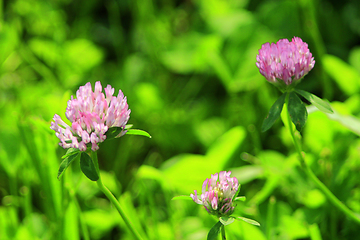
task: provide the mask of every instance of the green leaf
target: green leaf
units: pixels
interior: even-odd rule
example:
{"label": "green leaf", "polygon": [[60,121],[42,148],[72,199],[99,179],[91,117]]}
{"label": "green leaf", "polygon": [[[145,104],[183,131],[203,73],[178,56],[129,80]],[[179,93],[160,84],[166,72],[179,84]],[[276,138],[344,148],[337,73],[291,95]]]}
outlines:
{"label": "green leaf", "polygon": [[123,129],[120,127],[111,127],[111,129],[110,127],[106,133],[106,139],[112,139],[116,137],[120,134]]}
{"label": "green leaf", "polygon": [[317,224],[315,223],[311,224],[313,225],[308,226],[310,238],[312,240],[322,240],[321,233],[319,228]]}
{"label": "green leaf", "polygon": [[166,185],[174,187],[181,193],[190,193],[199,187],[199,184],[203,183],[205,179],[209,177],[209,173],[221,171],[233,158],[246,137],[246,132],[244,128],[239,126],[236,126],[224,134],[215,141],[209,149],[206,155],[194,154],[180,154],[164,162],[160,168],[163,174],[163,178],[167,181]]}
{"label": "green leaf", "polygon": [[325,113],[333,113],[333,111],[329,103],[323,100],[315,95],[303,90],[296,89],[295,91],[306,99],[315,106],[321,111]]}
{"label": "green leaf", "polygon": [[241,197],[237,197],[233,200],[236,201],[242,201],[242,202],[246,201],[246,197],[244,196],[239,196]]}
{"label": "green leaf", "polygon": [[272,106],[270,109],[268,116],[265,119],[262,125],[261,130],[263,132],[264,132],[271,128],[271,127],[280,116],[285,100],[286,95],[285,93],[281,95]]}
{"label": "green leaf", "polygon": [[342,92],[350,96],[358,93],[360,88],[359,79],[360,75],[357,69],[347,63],[334,55],[324,54],[321,59],[323,68],[326,72],[337,84],[342,91]]}
{"label": "green leaf", "polygon": [[230,224],[234,222],[235,218],[234,220],[234,217],[220,217],[219,219],[221,223],[225,226]]}
{"label": "green leaf", "polygon": [[[73,40],[66,41],[64,44],[64,48],[61,53],[62,59],[67,60],[68,64],[78,71],[86,71],[94,67],[102,62],[104,55],[103,51],[95,44],[93,42],[86,39],[82,39],[78,38]],[[79,56],[84,56],[80,59]]]}
{"label": "green leaf", "polygon": [[127,130],[126,134],[132,135],[136,135],[145,136],[151,138],[151,135],[145,131],[144,130],[136,129],[130,129],[128,130]]}
{"label": "green leaf", "polygon": [[236,217],[237,220],[241,220],[253,225],[258,226],[260,226],[260,223],[254,220],[248,218],[242,217]]}
{"label": "green leaf", "polygon": [[[59,167],[57,178],[60,180],[61,177],[64,172],[73,161],[79,157],[80,153],[79,151],[74,151],[72,154],[67,156],[61,163]],[[68,151],[69,152],[70,148]]]}
{"label": "green leaf", "polygon": [[62,159],[64,159],[72,155],[80,152],[80,150],[76,148],[69,148],[66,153],[66,154],[62,156]]}
{"label": "green leaf", "polygon": [[81,154],[80,162],[80,166],[82,171],[89,179],[93,181],[97,181],[99,178],[99,176],[97,172],[94,164],[92,159],[91,158],[87,153],[83,152]]}
{"label": "green leaf", "polygon": [[360,136],[360,120],[357,118],[353,116],[349,116],[340,114],[339,112],[335,111],[334,114],[328,115],[328,117],[332,120],[339,122],[342,125],[347,128],[351,131]]}
{"label": "green leaf", "polygon": [[176,196],[171,199],[172,200],[192,200],[192,198],[188,195],[182,195],[180,196]]}
{"label": "green leaf", "polygon": [[127,130],[133,127],[133,124],[126,124],[124,129]]}
{"label": "green leaf", "polygon": [[220,232],[220,230],[223,225],[220,221],[216,223],[210,230],[207,237],[207,240],[217,240],[217,238]]}
{"label": "green leaf", "polygon": [[307,110],[305,105],[301,100],[296,94],[295,92],[290,92],[289,94],[288,111],[290,115],[292,121],[295,125],[295,126],[298,131],[302,131],[301,130],[305,124],[308,115]]}

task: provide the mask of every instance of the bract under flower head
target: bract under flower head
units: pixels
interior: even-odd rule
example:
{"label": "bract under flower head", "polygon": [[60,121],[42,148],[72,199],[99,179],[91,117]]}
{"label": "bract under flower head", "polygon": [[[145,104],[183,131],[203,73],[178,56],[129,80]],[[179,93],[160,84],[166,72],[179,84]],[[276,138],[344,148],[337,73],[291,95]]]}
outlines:
{"label": "bract under flower head", "polygon": [[[76,148],[82,151],[86,151],[88,143],[91,147],[94,152],[99,149],[98,143],[103,142],[106,138],[106,133],[110,127],[120,127],[124,128],[130,116],[131,111],[128,107],[127,100],[124,96],[121,90],[119,90],[118,96],[113,96],[114,92],[114,88],[109,85],[104,89],[105,93],[102,93],[102,87],[100,81],[96,82],[94,92],[89,82],[79,88],[76,93],[76,99],[72,96],[68,103],[66,110],[66,116],[71,123],[71,127],[63,121],[59,115],[55,114],[50,128],[56,132],[56,136],[60,139],[59,145],[65,148]],[[127,132],[124,130],[118,135],[121,136]]]}
{"label": "bract under flower head", "polygon": [[287,39],[281,39],[276,43],[267,43],[263,44],[256,58],[257,62],[256,65],[259,69],[260,73],[270,82],[286,90],[291,85],[297,84],[301,78],[305,76],[314,66],[315,62],[310,51],[309,51],[307,43],[303,42],[301,38],[295,36],[290,43]]}
{"label": "bract under flower head", "polygon": [[193,200],[196,203],[204,206],[207,211],[211,214],[219,217],[224,216],[230,216],[234,211],[235,207],[233,201],[238,190],[240,186],[236,177],[230,177],[231,171],[223,171],[210,176],[211,178],[205,180],[202,187],[202,193],[199,200],[195,189],[194,192],[196,194],[190,194],[190,196]]}

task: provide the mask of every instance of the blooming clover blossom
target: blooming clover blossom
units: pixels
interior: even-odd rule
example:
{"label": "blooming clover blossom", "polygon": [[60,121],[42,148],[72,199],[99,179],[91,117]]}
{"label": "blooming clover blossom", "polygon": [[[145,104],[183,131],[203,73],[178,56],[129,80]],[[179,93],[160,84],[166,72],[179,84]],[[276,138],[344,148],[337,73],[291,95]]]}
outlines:
{"label": "blooming clover blossom", "polygon": [[239,184],[236,177],[230,177],[231,171],[221,171],[218,175],[218,172],[211,176],[211,178],[205,180],[202,186],[202,193],[199,200],[195,189],[194,192],[196,194],[190,194],[190,196],[193,200],[196,203],[204,206],[208,213],[221,217],[222,216],[230,216],[234,211],[234,207],[233,200],[236,196],[237,192],[239,188]]}
{"label": "blooming clover blossom", "polygon": [[293,82],[302,78],[314,67],[315,61],[310,51],[309,51],[307,43],[303,42],[301,38],[295,36],[290,43],[288,39],[281,39],[276,43],[267,43],[263,44],[256,58],[257,62],[256,65],[259,69],[260,73],[271,83],[283,85],[278,79],[283,81],[286,85],[285,87],[292,84]]}
{"label": "blooming clover blossom", "polygon": [[[71,122],[71,126],[67,125],[61,118],[59,115],[55,114],[50,128],[56,132],[56,136],[60,139],[59,145],[65,148],[76,148],[82,151],[86,151],[87,145],[91,143],[91,148],[93,152],[99,149],[98,143],[103,142],[106,138],[106,133],[110,127],[120,127],[124,128],[130,116],[131,111],[128,107],[127,100],[124,96],[121,90],[119,90],[118,96],[113,96],[114,92],[114,88],[109,85],[104,89],[105,93],[102,93],[102,87],[99,81],[95,83],[95,88],[93,92],[89,82],[79,88],[76,93],[76,98],[71,97],[71,98],[68,102],[66,110],[66,117]],[[127,132],[123,129],[119,135],[120,136],[124,135]]]}

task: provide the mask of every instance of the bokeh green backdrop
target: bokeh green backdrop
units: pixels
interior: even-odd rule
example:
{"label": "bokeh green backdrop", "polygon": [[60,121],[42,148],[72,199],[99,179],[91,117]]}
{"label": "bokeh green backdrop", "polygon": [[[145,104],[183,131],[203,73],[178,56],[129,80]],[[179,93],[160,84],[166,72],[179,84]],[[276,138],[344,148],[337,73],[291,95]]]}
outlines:
{"label": "bokeh green backdrop", "polygon": [[67,101],[82,84],[101,81],[103,86],[110,84],[117,90],[122,88],[132,112],[129,123],[150,133],[153,139],[136,136],[127,136],[102,144],[99,153],[99,160],[106,184],[122,202],[140,232],[152,239],[205,239],[207,232],[217,221],[192,201],[170,201],[173,196],[191,194],[195,188],[200,192],[203,179],[220,170],[232,170],[242,185],[241,194],[248,199],[237,207],[237,214],[255,219],[262,224],[258,227],[240,222],[232,223],[227,230],[228,239],[359,239],[359,226],[337,211],[301,172],[289,137],[280,120],[267,133],[261,133],[259,129],[270,107],[280,93],[261,76],[255,64],[257,52],[263,43],[298,36],[308,43],[316,62],[314,68],[298,87],[328,100],[339,114],[331,117],[310,108],[309,119],[302,133],[305,153],[313,170],[335,195],[355,212],[360,212],[360,181],[358,177],[360,166],[358,119],[351,116],[360,116],[360,2],[355,0],[342,1],[308,0],[131,0],[51,0],[15,0],[0,2],[0,233],[0,239],[87,239],[133,239],[115,210],[91,182],[81,174],[78,163],[74,163],[61,181],[56,180],[58,166],[65,151],[58,146],[58,140],[48,127],[55,112],[64,118]]}

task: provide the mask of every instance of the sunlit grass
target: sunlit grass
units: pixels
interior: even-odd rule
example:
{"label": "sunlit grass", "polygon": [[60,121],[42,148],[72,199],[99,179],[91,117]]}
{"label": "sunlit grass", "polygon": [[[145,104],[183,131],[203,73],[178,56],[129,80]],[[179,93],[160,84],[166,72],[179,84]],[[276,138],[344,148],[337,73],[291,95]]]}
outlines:
{"label": "sunlit grass", "polygon": [[280,93],[261,76],[255,64],[257,51],[263,43],[298,36],[308,43],[316,62],[314,68],[297,87],[328,100],[334,112],[325,114],[308,105],[308,119],[300,135],[295,136],[301,140],[307,163],[314,173],[332,192],[339,200],[356,213],[360,213],[360,191],[358,175],[360,167],[359,137],[360,133],[359,48],[354,45],[358,37],[356,19],[349,9],[357,9],[356,3],[345,1],[334,6],[329,1],[303,1],[299,2],[279,1],[106,1],[33,1],[17,0],[2,3],[0,28],[0,239],[134,239],[114,208],[94,183],[86,178],[81,171],[79,161],[74,161],[63,175],[61,180],[56,179],[64,151],[58,144],[58,140],[50,127],[51,119],[56,112],[64,119],[67,102],[80,86],[88,82],[101,81],[103,86],[110,84],[116,89],[122,89],[127,98],[131,113],[129,121],[137,129],[145,129],[153,138],[148,138],[128,135],[103,143],[97,154],[103,182],[119,201],[139,233],[151,239],[205,239],[210,229],[218,221],[192,201],[171,200],[174,196],[188,195],[200,187],[205,178],[216,172],[231,170],[241,185],[240,195],[246,196],[246,201],[239,202],[235,211],[237,215],[253,219],[260,223],[260,228],[238,220],[226,228],[227,239],[353,239],[358,233],[358,225],[331,205],[320,190],[305,175],[301,169],[289,134],[281,121],[276,121],[270,130],[261,134],[261,125]]}

